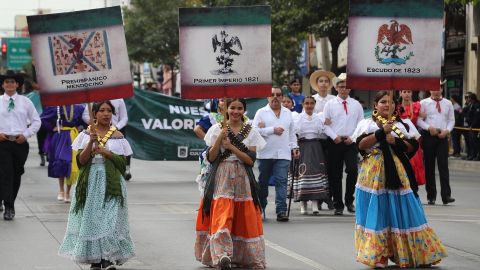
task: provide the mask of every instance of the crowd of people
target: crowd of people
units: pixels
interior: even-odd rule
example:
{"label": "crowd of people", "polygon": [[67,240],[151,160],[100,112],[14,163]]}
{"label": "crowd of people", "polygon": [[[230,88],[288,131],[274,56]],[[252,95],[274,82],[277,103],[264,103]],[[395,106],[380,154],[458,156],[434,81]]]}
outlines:
{"label": "crowd of people", "polygon": [[[207,266],[229,269],[233,266],[252,268],[265,268],[265,256],[261,218],[266,219],[270,183],[275,186],[275,212],[277,222],[289,222],[288,196],[300,204],[300,213],[306,215],[310,213],[308,205],[310,201],[313,215],[318,215],[323,203],[336,215],[343,215],[345,210],[356,215],[355,238],[356,260],[372,267],[385,268],[390,260],[401,267],[424,267],[439,263],[447,254],[443,245],[426,219],[418,190],[420,185],[426,185],[428,204],[436,204],[435,161],[439,168],[442,204],[454,203],[449,182],[448,159],[448,136],[453,130],[455,122],[453,103],[442,97],[442,91],[430,91],[430,96],[419,102],[412,99],[412,90],[400,90],[401,100],[396,100],[390,91],[379,91],[375,97],[372,117],[365,119],[362,104],[349,96],[351,90],[346,87],[346,73],[336,76],[330,71],[318,70],[310,76],[310,86],[318,92],[312,96],[303,96],[299,79],[292,79],[288,93],[274,86],[266,106],[259,109],[252,120],[245,117],[246,103],[241,99],[220,99],[219,112],[207,115],[198,122],[195,131],[198,137],[204,139],[207,146],[202,159],[202,172],[197,179],[203,193],[197,218],[195,252],[196,259]],[[259,170],[258,181],[254,181],[251,169],[257,160]],[[346,175],[344,193],[343,188],[344,168]],[[337,96],[329,94],[333,86]]]}
{"label": "crowd of people", "polygon": [[[266,268],[262,221],[266,219],[270,184],[275,186],[275,212],[277,222],[289,222],[289,197],[300,204],[300,214],[307,214],[318,215],[324,202],[333,215],[343,215],[345,209],[355,215],[355,242],[356,260],[372,267],[386,268],[389,260],[402,267],[422,267],[436,264],[447,255],[445,248],[427,220],[418,193],[419,186],[425,184],[428,204],[436,204],[437,194],[434,168],[437,162],[440,178],[440,198],[443,204],[455,203],[449,183],[449,139],[458,119],[458,106],[442,96],[442,91],[430,91],[430,97],[414,102],[411,90],[400,90],[400,100],[395,99],[391,91],[379,91],[375,97],[372,116],[364,119],[363,105],[351,97],[346,84],[347,74],[336,75],[330,71],[318,70],[311,74],[308,82],[318,94],[307,96],[302,95],[301,80],[296,78],[290,82],[291,91],[284,93],[277,87],[273,87],[266,106],[258,110],[252,120],[246,117],[247,104],[242,98],[221,99],[209,105],[219,109],[203,117],[194,129],[195,134],[205,141],[206,147],[201,159],[202,172],[197,179],[202,193],[196,224],[195,258],[205,265],[225,269],[233,267]],[[0,80],[5,93],[0,96],[0,203],[5,221],[15,218],[15,203],[29,150],[28,139],[42,128],[46,134],[40,154],[48,156],[48,176],[59,180],[58,201],[71,202],[66,232],[58,253],[79,262],[91,264],[91,269],[113,269],[135,255],[134,246],[129,233],[126,181],[130,178],[129,162],[132,150],[122,131],[127,122],[124,100],[95,102],[91,110],[85,105],[45,107],[40,115],[29,99],[16,93],[23,83],[22,75],[8,71]],[[468,115],[468,125],[477,124],[480,107],[475,95],[469,93],[468,107],[461,110],[462,115]],[[468,130],[469,159],[478,157],[478,150],[474,152],[478,139],[478,131]],[[259,170],[258,180],[253,171],[256,162]],[[330,94],[334,88],[338,95]]]}

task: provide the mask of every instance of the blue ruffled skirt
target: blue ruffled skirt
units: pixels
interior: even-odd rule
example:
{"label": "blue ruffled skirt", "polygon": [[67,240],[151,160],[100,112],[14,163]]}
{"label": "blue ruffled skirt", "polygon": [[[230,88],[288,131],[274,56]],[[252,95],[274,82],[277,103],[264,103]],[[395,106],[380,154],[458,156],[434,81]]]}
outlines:
{"label": "blue ruffled skirt", "polygon": [[370,266],[386,266],[389,259],[401,267],[415,267],[439,263],[441,259],[447,256],[445,248],[427,221],[421,202],[415,195],[410,187],[408,176],[400,160],[394,155],[395,164],[403,187],[398,190],[390,190],[385,188],[385,175],[383,157],[382,153],[377,153],[363,160],[360,169],[356,187],[356,219],[355,238],[356,260]]}

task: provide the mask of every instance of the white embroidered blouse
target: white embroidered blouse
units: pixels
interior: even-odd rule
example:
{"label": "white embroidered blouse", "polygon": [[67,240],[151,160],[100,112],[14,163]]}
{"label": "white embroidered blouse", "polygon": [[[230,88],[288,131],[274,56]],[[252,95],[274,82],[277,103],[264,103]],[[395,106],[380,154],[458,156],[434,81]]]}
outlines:
{"label": "white embroidered blouse", "polygon": [[[370,134],[380,129],[380,128],[377,124],[372,118],[367,118],[369,119],[364,119],[359,122],[352,136],[352,140],[356,142],[357,138],[365,134]],[[410,119],[402,119],[402,121],[410,127],[408,132],[403,124],[399,122],[395,122],[395,126],[405,135],[405,138],[410,139],[414,138],[418,140],[421,136],[416,128]],[[365,152],[369,152],[375,148],[379,147],[380,144],[378,142]],[[395,137],[400,137],[392,130],[391,135]]]}
{"label": "white embroidered blouse", "polygon": [[[257,151],[266,146],[266,142],[256,129],[252,128],[247,137],[242,141],[245,146],[250,147],[255,146]],[[216,140],[221,132],[220,124],[215,124],[210,128],[206,134],[204,139],[207,146],[213,146]],[[236,155],[232,154],[226,159],[231,161],[240,160]],[[225,151],[222,145],[220,148],[221,152]]]}
{"label": "white embroidered blouse", "polygon": [[[133,154],[131,147],[126,139],[122,136],[123,137],[110,137],[106,143],[105,147],[110,151],[115,154],[125,156],[129,156]],[[84,149],[87,145],[90,140],[90,134],[85,130],[79,134],[72,144],[72,149],[75,150]]]}

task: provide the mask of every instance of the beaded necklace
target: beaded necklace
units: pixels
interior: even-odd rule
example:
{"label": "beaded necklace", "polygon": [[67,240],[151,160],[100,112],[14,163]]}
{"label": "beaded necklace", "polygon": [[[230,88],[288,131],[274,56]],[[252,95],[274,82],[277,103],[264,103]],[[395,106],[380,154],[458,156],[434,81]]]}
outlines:
{"label": "beaded necklace", "polygon": [[65,118],[67,122],[71,122],[73,120],[74,112],[74,105],[70,105],[70,113],[71,114],[67,115],[67,110],[65,105],[63,106],[61,107],[63,107],[63,111],[65,116]]}
{"label": "beaded necklace", "polygon": [[100,146],[104,147],[106,143],[108,140],[117,129],[116,127],[112,125],[109,130],[105,135],[101,140],[99,136],[97,139]]}
{"label": "beaded necklace", "polygon": [[[387,120],[387,119],[379,115],[377,111],[374,111],[373,114],[374,118],[380,121],[382,125],[386,125],[388,121]],[[397,126],[393,125],[392,126],[392,130],[398,135],[400,139],[404,139],[405,137],[405,135],[399,130]],[[390,120],[393,122],[395,122],[397,118],[397,116],[395,115],[393,115]]]}

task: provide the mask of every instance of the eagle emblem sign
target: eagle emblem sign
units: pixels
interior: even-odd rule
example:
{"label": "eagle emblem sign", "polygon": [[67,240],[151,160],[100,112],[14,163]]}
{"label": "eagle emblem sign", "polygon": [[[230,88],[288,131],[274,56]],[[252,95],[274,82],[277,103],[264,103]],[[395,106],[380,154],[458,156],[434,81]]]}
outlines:
{"label": "eagle emblem sign", "polygon": [[227,32],[223,30],[219,33],[221,37],[219,41],[216,34],[212,37],[212,47],[215,54],[218,47],[218,51],[219,55],[216,58],[217,63],[221,66],[220,69],[212,71],[210,72],[214,75],[234,73],[235,72],[232,67],[234,60],[231,56],[238,56],[241,54],[234,50],[235,46],[242,50],[242,46],[240,40],[237,36],[233,36],[229,38],[229,34],[225,33]]}
{"label": "eagle emblem sign", "polygon": [[384,24],[379,27],[378,32],[377,43],[375,49],[375,57],[379,63],[387,65],[393,64],[400,65],[406,64],[409,59],[415,55],[409,48],[413,43],[412,34],[411,29],[405,24],[400,24],[395,20],[391,20],[390,25]]}

